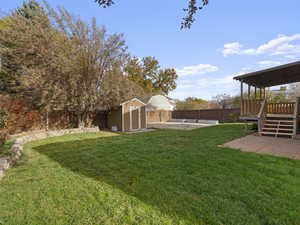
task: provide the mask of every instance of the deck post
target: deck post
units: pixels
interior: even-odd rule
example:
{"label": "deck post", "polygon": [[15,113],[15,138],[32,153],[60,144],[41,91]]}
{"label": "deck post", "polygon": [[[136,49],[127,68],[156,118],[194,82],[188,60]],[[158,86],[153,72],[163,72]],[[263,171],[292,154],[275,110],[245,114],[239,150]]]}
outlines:
{"label": "deck post", "polygon": [[243,82],[241,82],[241,102],[243,99]]}
{"label": "deck post", "polygon": [[262,99],[262,88],[258,89],[260,90],[260,99]]}
{"label": "deck post", "polygon": [[298,129],[299,113],[299,109],[300,97],[296,97],[296,101],[294,111],[294,125],[293,138],[297,138],[296,137],[298,133]]}
{"label": "deck post", "polygon": [[250,99],[250,96],[251,88],[250,84],[248,84],[248,99]]}
{"label": "deck post", "polygon": [[257,89],[256,85],[254,91],[255,96],[255,100],[257,97]]}
{"label": "deck post", "polygon": [[241,88],[240,86],[241,92],[241,96],[240,94],[241,100],[240,98],[241,106],[241,115],[245,114],[244,113],[244,109],[243,98],[243,83],[241,80]]}

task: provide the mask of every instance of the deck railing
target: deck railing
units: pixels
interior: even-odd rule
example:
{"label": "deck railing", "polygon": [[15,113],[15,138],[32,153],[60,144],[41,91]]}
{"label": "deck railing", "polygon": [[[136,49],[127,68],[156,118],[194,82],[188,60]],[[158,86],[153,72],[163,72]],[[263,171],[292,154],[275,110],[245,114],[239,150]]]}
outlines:
{"label": "deck railing", "polygon": [[270,114],[294,114],[295,103],[291,103],[292,102],[288,103],[268,103],[267,106],[267,113]]}
{"label": "deck railing", "polygon": [[241,102],[241,116],[258,115],[259,111],[260,113],[261,106],[264,100],[260,99],[243,99]]}

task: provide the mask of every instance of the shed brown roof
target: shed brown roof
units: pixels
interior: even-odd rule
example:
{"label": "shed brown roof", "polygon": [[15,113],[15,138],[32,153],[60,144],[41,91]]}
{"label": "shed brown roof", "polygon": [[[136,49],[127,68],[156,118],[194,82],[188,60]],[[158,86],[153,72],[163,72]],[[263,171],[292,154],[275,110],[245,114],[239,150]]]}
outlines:
{"label": "shed brown roof", "polygon": [[287,84],[289,83],[300,82],[300,61],[295,62],[287,64],[255,72],[250,73],[243,75],[237,76],[232,79],[234,79],[259,88],[262,88],[274,86]]}

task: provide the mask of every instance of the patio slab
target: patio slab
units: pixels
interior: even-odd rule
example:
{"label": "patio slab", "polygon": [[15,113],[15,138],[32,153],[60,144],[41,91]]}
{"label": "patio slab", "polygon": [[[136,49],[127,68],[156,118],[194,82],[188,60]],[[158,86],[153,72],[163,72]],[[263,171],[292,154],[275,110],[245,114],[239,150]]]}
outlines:
{"label": "patio slab", "polygon": [[263,154],[269,154],[284,157],[296,159],[300,160],[300,140],[298,139],[277,138],[264,136],[250,135],[245,137],[237,139],[227,143],[223,144],[222,147],[227,147],[247,152],[253,152]]}
{"label": "patio slab", "polygon": [[216,126],[213,124],[195,123],[191,123],[177,122],[154,122],[152,123],[148,123],[147,126],[148,128],[157,129],[167,129],[184,130],[191,130],[199,128],[211,126]]}

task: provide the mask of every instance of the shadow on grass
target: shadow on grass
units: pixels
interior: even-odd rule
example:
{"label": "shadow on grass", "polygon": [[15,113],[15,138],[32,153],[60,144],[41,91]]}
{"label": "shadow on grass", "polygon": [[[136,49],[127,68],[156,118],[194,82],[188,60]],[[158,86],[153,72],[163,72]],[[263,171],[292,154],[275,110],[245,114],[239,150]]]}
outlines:
{"label": "shadow on grass", "polygon": [[286,190],[287,186],[282,186],[274,174],[286,172],[266,165],[276,163],[273,157],[266,157],[243,153],[231,150],[220,150],[217,145],[243,135],[242,127],[227,127],[203,128],[191,131],[161,131],[130,135],[125,135],[76,141],[54,143],[33,147],[39,152],[58,162],[62,166],[80,174],[111,185],[175,218],[177,222],[181,219],[192,224],[265,224],[281,220],[273,215],[280,215],[283,219],[286,211],[279,208],[268,210],[271,205],[283,203],[288,209],[294,210],[293,192],[287,199]]}

